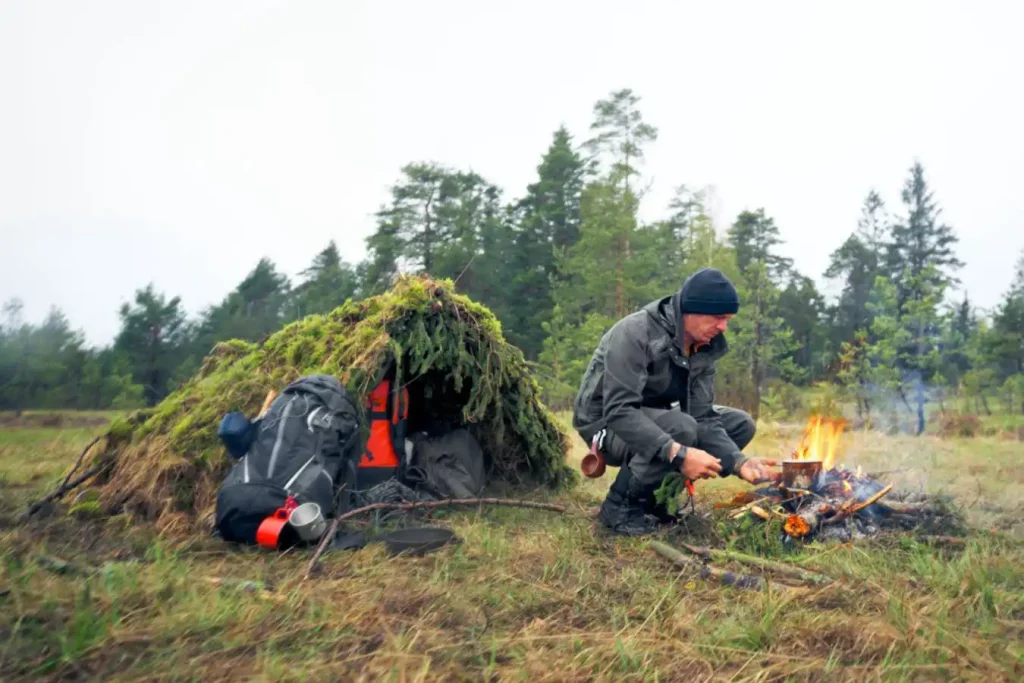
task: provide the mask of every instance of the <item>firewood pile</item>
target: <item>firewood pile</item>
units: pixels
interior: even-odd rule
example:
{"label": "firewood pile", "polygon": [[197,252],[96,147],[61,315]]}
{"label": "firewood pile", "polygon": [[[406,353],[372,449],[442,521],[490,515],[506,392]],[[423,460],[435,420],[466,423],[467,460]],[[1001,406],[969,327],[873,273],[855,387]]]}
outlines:
{"label": "firewood pile", "polygon": [[875,476],[835,465],[836,447],[844,425],[843,421],[813,417],[792,459],[784,461],[781,480],[757,491],[738,495],[728,506],[737,508],[732,515],[735,520],[750,515],[766,521],[782,521],[783,541],[832,540],[849,541],[873,536],[884,530],[918,530],[927,533],[949,533],[963,527],[962,515],[949,497],[894,491],[892,484],[884,484]]}

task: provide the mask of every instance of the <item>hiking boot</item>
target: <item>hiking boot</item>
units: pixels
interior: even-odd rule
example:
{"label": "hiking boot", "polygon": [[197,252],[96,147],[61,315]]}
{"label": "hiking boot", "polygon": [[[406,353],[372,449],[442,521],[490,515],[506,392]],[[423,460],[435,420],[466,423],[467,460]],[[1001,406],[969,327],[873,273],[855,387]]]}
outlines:
{"label": "hiking boot", "polygon": [[638,495],[637,498],[645,514],[653,520],[655,524],[662,525],[669,525],[674,524],[680,521],[681,517],[678,513],[672,515],[668,512],[666,504],[657,502],[654,493],[655,487],[650,487]]}
{"label": "hiking boot", "polygon": [[650,534],[657,530],[657,525],[654,519],[645,514],[641,501],[634,496],[630,495],[632,476],[628,468],[624,466],[619,469],[619,474],[610,489],[600,509],[598,516],[599,521],[612,532],[620,535],[637,536]]}

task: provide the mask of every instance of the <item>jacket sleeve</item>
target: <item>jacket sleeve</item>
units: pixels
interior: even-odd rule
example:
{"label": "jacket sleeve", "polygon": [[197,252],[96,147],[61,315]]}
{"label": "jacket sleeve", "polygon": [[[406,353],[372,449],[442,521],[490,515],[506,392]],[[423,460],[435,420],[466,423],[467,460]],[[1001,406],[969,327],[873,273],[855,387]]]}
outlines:
{"label": "jacket sleeve", "polygon": [[718,415],[714,410],[714,369],[700,378],[691,397],[691,403],[695,409],[693,416],[697,421],[697,447],[720,459],[722,467],[721,476],[725,477],[731,474],[738,476],[738,470],[747,459],[737,447],[724,428]]}
{"label": "jacket sleeve", "polygon": [[642,393],[647,381],[646,329],[631,329],[626,325],[618,325],[611,330],[606,348],[603,384],[603,415],[607,428],[619,438],[636,454],[646,458],[660,457],[667,460],[671,451],[672,437],[646,415],[642,409]]}

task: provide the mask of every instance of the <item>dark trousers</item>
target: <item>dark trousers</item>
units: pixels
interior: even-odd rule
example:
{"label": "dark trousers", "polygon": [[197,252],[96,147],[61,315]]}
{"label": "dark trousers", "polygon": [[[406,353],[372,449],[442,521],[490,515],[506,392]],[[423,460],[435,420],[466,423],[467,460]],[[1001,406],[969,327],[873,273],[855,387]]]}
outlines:
{"label": "dark trousers", "polygon": [[[611,466],[621,467],[625,464],[639,483],[645,486],[658,485],[667,473],[671,472],[671,465],[659,456],[650,457],[634,455],[624,442],[609,431],[606,437],[603,450],[607,464]],[[644,412],[676,441],[684,446],[702,447],[698,439],[697,421],[691,416],[676,409],[642,408]],[[756,433],[756,423],[750,415],[742,410],[715,405],[714,409],[728,435],[740,451],[750,443]]]}

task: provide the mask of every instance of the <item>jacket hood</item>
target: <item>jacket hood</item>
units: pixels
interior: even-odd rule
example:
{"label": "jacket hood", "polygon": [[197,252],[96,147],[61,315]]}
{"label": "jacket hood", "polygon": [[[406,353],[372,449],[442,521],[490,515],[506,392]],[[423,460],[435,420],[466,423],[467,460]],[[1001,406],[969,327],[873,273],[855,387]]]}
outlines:
{"label": "jacket hood", "polygon": [[[679,313],[679,302],[680,292],[676,293],[670,296],[650,302],[643,309],[647,314],[672,340],[677,349],[684,352],[680,327],[681,321]],[[729,348],[725,334],[721,333],[710,341],[710,350],[715,360],[727,354]]]}

